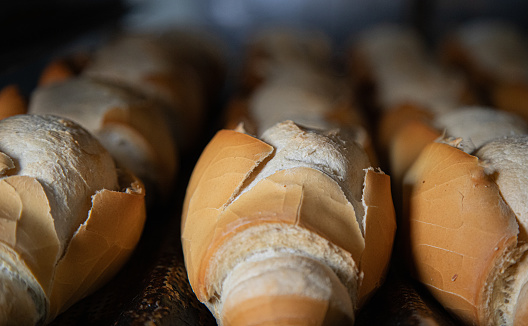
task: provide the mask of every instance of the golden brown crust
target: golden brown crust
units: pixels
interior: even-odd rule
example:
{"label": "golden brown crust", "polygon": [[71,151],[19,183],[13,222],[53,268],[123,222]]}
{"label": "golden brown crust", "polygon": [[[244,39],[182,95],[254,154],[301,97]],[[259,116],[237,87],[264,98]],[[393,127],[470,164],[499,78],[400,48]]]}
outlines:
{"label": "golden brown crust", "polygon": [[55,229],[53,218],[50,213],[50,208],[48,199],[42,186],[36,179],[26,176],[11,176],[0,180],[0,190],[6,201],[6,206],[14,205],[9,213],[14,214],[3,217],[3,222],[9,226],[2,232],[1,237],[19,255],[42,288],[45,293],[49,294],[55,262],[59,253],[60,244]]}
{"label": "golden brown crust", "polygon": [[146,216],[143,184],[132,176],[128,176],[135,180],[127,185],[124,191],[102,190],[93,196],[91,209],[88,218],[76,233],[69,245],[64,257],[58,262],[53,280],[53,285],[50,296],[50,312],[47,320],[52,319],[65,310],[74,303],[93,292],[113,277],[124,264],[134,249],[141,235]]}
{"label": "golden brown crust", "polygon": [[[233,192],[240,188],[253,171],[267,157],[273,152],[273,148],[269,145],[248,135],[230,130],[220,130],[204,150],[195,167],[187,188],[182,215],[182,238],[184,254],[190,282],[200,301],[206,300],[206,291],[202,283],[205,271],[202,266],[203,257],[205,256],[209,246],[206,239],[213,234],[216,224],[216,219],[222,208],[233,197]],[[207,184],[207,180],[214,180],[216,177],[215,192],[211,193]],[[224,171],[230,171],[228,175]],[[222,178],[225,182],[219,182]]]}
{"label": "golden brown crust", "polygon": [[518,225],[514,214],[502,198],[499,189],[490,176],[486,175],[477,158],[447,144],[433,143],[427,146],[406,176],[404,192],[405,220],[402,226],[404,232],[403,239],[408,239],[406,244],[414,276],[428,287],[431,292],[444,306],[469,324],[486,323],[488,316],[489,295],[495,277],[503,266],[505,258],[517,244]]}
{"label": "golden brown crust", "polygon": [[[401,198],[401,190],[403,178],[406,172],[416,159],[425,146],[436,139],[441,136],[441,132],[436,129],[432,126],[433,117],[432,113],[420,107],[410,104],[405,104],[385,112],[381,117],[377,127],[377,147],[382,156],[382,161],[384,165],[390,173],[392,181],[393,189],[398,189],[394,194],[397,198]],[[399,206],[400,200],[395,200],[396,205]]]}
{"label": "golden brown crust", "polygon": [[365,220],[365,248],[362,254],[360,265],[361,269],[364,273],[364,277],[360,287],[359,294],[360,305],[364,304],[377,289],[383,284],[385,276],[388,270],[390,258],[392,253],[393,241],[396,231],[396,223],[395,212],[391,194],[390,177],[384,174],[378,173],[371,169],[366,172],[364,187],[364,194],[363,201],[367,208]]}

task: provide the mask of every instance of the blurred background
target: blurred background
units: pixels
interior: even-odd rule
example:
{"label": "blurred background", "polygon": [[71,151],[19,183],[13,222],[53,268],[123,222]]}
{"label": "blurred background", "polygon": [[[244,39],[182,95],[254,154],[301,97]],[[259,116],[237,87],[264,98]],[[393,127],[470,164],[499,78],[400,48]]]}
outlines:
{"label": "blurred background", "polygon": [[211,0],[20,0],[16,1],[2,1],[0,7],[0,87],[16,81],[26,93],[33,87],[34,76],[51,57],[66,48],[87,47],[98,43],[113,31],[123,29],[153,29],[170,26],[180,26],[205,29],[222,38],[228,46],[228,54],[234,64],[240,52],[240,47],[255,30],[270,25],[283,25],[323,31],[332,37],[337,54],[358,31],[380,22],[389,22],[407,24],[417,28],[429,44],[433,45],[445,33],[459,24],[477,18],[504,19],[516,25],[523,31],[527,31],[528,23],[524,16],[528,8],[528,1],[518,0],[469,0],[463,1],[449,0]]}

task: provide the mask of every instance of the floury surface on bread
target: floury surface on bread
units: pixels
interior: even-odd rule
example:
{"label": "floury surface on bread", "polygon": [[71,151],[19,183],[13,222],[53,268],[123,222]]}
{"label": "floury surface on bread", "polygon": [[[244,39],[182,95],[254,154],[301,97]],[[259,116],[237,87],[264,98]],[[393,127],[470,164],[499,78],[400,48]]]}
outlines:
{"label": "floury surface on bread", "polygon": [[[91,292],[110,278],[124,262],[139,239],[145,218],[143,186],[135,177],[118,171],[111,156],[91,134],[72,121],[54,116],[25,114],[11,117],[0,121],[0,205],[2,209],[0,228],[0,325],[33,325],[48,322],[65,309]],[[118,226],[124,223],[125,218],[130,229],[120,230]]]}
{"label": "floury surface on bread", "polygon": [[[258,139],[238,130],[221,130],[208,144],[196,165],[189,183],[182,216],[182,240],[186,264],[191,284],[198,298],[208,306],[220,324],[245,325],[250,321],[328,325],[338,322],[351,323],[358,308],[383,281],[392,248],[395,229],[395,222],[388,176],[371,168],[368,158],[361,146],[336,130],[326,131],[304,128],[290,121],[285,121],[270,128]],[[313,286],[302,286],[307,283],[314,282]],[[286,279],[289,286],[283,286]]]}
{"label": "floury surface on bread", "polygon": [[528,130],[528,124],[515,114],[495,109],[490,107],[476,106],[467,106],[451,111],[442,113],[435,116],[432,123],[440,132],[444,132],[447,137],[455,137],[462,138],[461,147],[466,153],[471,153],[483,145],[491,140],[508,136],[527,134]]}

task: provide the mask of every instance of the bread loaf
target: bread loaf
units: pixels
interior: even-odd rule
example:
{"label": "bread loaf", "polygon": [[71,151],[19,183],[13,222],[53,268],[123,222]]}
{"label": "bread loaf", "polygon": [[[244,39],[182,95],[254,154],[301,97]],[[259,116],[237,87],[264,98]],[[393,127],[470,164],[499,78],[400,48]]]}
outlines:
{"label": "bread loaf", "polygon": [[[258,80],[258,82],[234,95],[228,104],[225,125],[225,129],[233,129],[242,122],[246,131],[254,135],[260,135],[266,130],[277,123],[289,120],[306,127],[329,130],[335,128],[350,134],[357,142],[361,143],[368,154],[373,166],[377,166],[377,159],[370,136],[368,123],[360,110],[355,105],[350,88],[345,79],[337,75],[331,68],[330,53],[330,45],[324,35],[317,33],[311,37],[305,32],[289,30],[264,30],[249,46],[249,53],[246,59],[246,70],[242,72],[242,78]],[[260,76],[247,77],[258,73]]]}
{"label": "bread loaf", "polygon": [[2,216],[1,220],[0,271],[0,324],[5,325],[33,325],[48,322],[65,309],[100,286],[116,273],[131,253],[140,237],[145,218],[144,190],[142,184],[131,175],[118,171],[111,156],[90,133],[71,121],[53,116],[24,114],[0,120],[1,177],[0,182]]}
{"label": "bread loaf", "polygon": [[261,139],[250,136],[241,130],[220,130],[206,147],[195,167],[188,186],[182,216],[182,243],[190,282],[198,298],[208,306],[221,325],[272,324],[334,325],[339,322],[351,323],[359,306],[381,283],[386,272],[394,238],[395,222],[388,176],[371,168],[367,155],[358,143],[336,130],[328,131],[304,128],[290,121],[276,124],[262,133]]}
{"label": "bread loaf", "polygon": [[426,144],[440,136],[441,132],[430,126],[430,122],[436,115],[455,110],[459,107],[473,102],[473,95],[466,81],[458,74],[446,69],[435,59],[418,32],[406,26],[395,24],[380,24],[362,31],[352,40],[349,50],[348,66],[355,86],[355,91],[365,111],[370,112],[369,117],[373,125],[372,138],[378,153],[381,166],[391,173],[397,196],[400,192],[401,180],[406,170]]}
{"label": "bread loaf", "polygon": [[526,321],[526,284],[528,280],[526,234],[527,200],[524,189],[526,185],[525,174],[528,151],[528,139],[524,134],[490,140],[471,155],[454,146],[459,142],[449,144],[434,142],[426,147],[405,177],[405,223],[401,224],[404,231],[412,272],[445,307],[464,322],[471,325],[524,325]]}
{"label": "bread loaf", "polygon": [[380,24],[362,31],[352,39],[349,51],[350,55],[348,65],[359,91],[370,89],[364,101],[381,114],[403,105],[411,105],[434,112],[446,112],[471,101],[471,95],[464,80],[458,75],[443,68],[432,56],[427,49],[424,42],[415,30],[401,25],[393,24]]}
{"label": "bread loaf", "polygon": [[260,84],[276,73],[281,68],[288,67],[292,68],[295,67],[300,68],[305,67],[325,71],[329,69],[332,55],[332,46],[330,38],[319,30],[305,30],[282,27],[274,27],[260,30],[249,37],[248,41],[245,45],[245,51],[237,87],[238,86],[243,94],[250,93],[260,86]]}
{"label": "bread loaf", "polygon": [[467,77],[478,91],[481,96],[483,103],[488,103],[494,107],[516,113],[528,121],[528,49],[526,45],[526,40],[520,29],[513,24],[506,21],[495,19],[479,19],[462,24],[448,35],[441,49],[441,55],[446,63],[463,71]]}
{"label": "bread loaf", "polygon": [[522,34],[514,25],[505,21],[488,19],[478,19],[463,24],[447,35],[441,50],[441,54],[446,63],[457,66],[468,74],[472,81],[484,89],[490,89],[495,83],[521,81],[526,80],[526,71],[528,67],[526,60],[528,54]]}
{"label": "bread loaf", "polygon": [[170,48],[157,37],[148,33],[122,33],[98,48],[93,57],[84,69],[81,74],[95,80],[116,85],[130,89],[151,99],[156,99],[169,109],[165,112],[166,119],[170,124],[179,147],[187,149],[195,143],[205,120],[205,86],[197,72],[191,65],[183,63],[174,57]]}
{"label": "bread loaf", "polygon": [[158,103],[128,90],[117,86],[99,82],[83,77],[73,77],[63,81],[38,87],[32,93],[29,105],[29,112],[36,114],[51,114],[67,118],[81,125],[97,137],[102,144],[111,154],[119,166],[128,169],[143,181],[148,191],[148,199],[153,201],[157,198],[167,198],[173,186],[177,170],[178,156],[176,145],[162,109]]}

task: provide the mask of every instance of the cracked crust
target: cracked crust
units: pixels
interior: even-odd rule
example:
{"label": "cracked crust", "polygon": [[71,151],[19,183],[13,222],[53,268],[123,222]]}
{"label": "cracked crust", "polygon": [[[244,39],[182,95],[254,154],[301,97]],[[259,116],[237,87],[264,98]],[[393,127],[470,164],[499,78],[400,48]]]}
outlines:
{"label": "cracked crust", "polygon": [[[264,132],[263,141],[234,130],[221,130],[212,140],[204,151],[193,172],[186,196],[182,218],[182,242],[191,285],[200,300],[207,304],[220,321],[223,296],[222,282],[235,267],[258,252],[268,251],[292,253],[322,262],[326,259],[330,259],[333,272],[349,290],[354,309],[380,285],[385,274],[395,229],[394,212],[387,175],[369,168],[367,156],[355,142],[342,138],[338,131],[326,132],[304,129],[287,120]],[[375,237],[384,231],[388,241],[376,248]],[[359,289],[358,274],[368,274],[369,281]],[[323,254],[332,246],[340,259],[329,258]],[[211,186],[216,190],[212,197]],[[262,237],[270,239],[263,242]]]}

